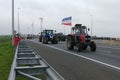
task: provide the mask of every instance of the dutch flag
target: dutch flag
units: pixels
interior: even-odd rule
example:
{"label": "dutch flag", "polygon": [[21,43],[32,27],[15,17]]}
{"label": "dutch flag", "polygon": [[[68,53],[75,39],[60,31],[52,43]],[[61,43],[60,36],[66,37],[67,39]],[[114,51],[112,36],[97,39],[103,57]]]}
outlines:
{"label": "dutch flag", "polygon": [[71,26],[72,26],[72,20],[71,22],[72,18],[73,17],[65,17],[67,18],[63,18],[62,23],[62,25]]}

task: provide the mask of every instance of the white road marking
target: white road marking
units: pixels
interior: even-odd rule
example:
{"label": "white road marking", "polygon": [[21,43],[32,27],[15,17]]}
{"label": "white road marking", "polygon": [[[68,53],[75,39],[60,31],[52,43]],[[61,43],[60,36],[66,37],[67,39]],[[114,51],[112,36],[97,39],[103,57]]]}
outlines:
{"label": "white road marking", "polygon": [[110,64],[99,61],[88,57],[83,56],[79,54],[75,54],[75,53],[64,50],[50,45],[45,45],[41,43],[33,41],[34,42],[42,45],[45,46],[55,49],[61,51],[68,53],[72,55],[80,57],[94,62],[107,66],[114,69],[120,70],[120,67],[115,66]]}

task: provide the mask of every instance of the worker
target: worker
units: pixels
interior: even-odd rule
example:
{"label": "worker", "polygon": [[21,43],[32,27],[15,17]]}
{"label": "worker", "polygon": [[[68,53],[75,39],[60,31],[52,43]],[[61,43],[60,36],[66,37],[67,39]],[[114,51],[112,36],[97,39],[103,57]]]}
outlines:
{"label": "worker", "polygon": [[15,34],[14,37],[14,51],[15,51],[20,40],[21,39],[19,34]]}

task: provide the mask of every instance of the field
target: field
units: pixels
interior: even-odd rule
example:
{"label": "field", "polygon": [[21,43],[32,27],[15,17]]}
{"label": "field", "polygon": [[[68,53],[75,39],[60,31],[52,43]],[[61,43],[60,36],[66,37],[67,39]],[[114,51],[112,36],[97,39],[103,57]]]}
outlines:
{"label": "field", "polygon": [[13,60],[14,54],[13,48],[10,37],[6,36],[0,36],[0,80],[7,80],[8,78],[11,67],[11,66]]}
{"label": "field", "polygon": [[120,46],[120,41],[118,40],[102,40],[102,43],[106,45],[111,45]]}

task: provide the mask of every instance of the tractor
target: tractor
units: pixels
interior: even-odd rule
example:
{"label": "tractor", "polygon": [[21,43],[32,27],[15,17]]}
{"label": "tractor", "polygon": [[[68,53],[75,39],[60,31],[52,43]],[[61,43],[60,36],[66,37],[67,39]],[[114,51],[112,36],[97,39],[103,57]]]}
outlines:
{"label": "tractor", "polygon": [[43,32],[41,32],[41,34],[39,38],[39,41],[45,44],[49,44],[48,43],[50,40],[52,44],[58,44],[58,42],[57,37],[54,32],[56,30],[43,30]]}
{"label": "tractor", "polygon": [[65,35],[62,33],[57,33],[58,41],[65,41],[66,39],[66,35]]}
{"label": "tractor", "polygon": [[96,43],[93,41],[92,40],[90,35],[88,35],[89,27],[88,30],[86,26],[82,26],[82,24],[76,24],[73,28],[72,26],[72,30],[70,31],[72,31],[70,35],[69,33],[67,36],[67,47],[69,50],[73,50],[74,48],[79,52],[83,50],[86,50],[89,45],[91,51],[96,51]]}

